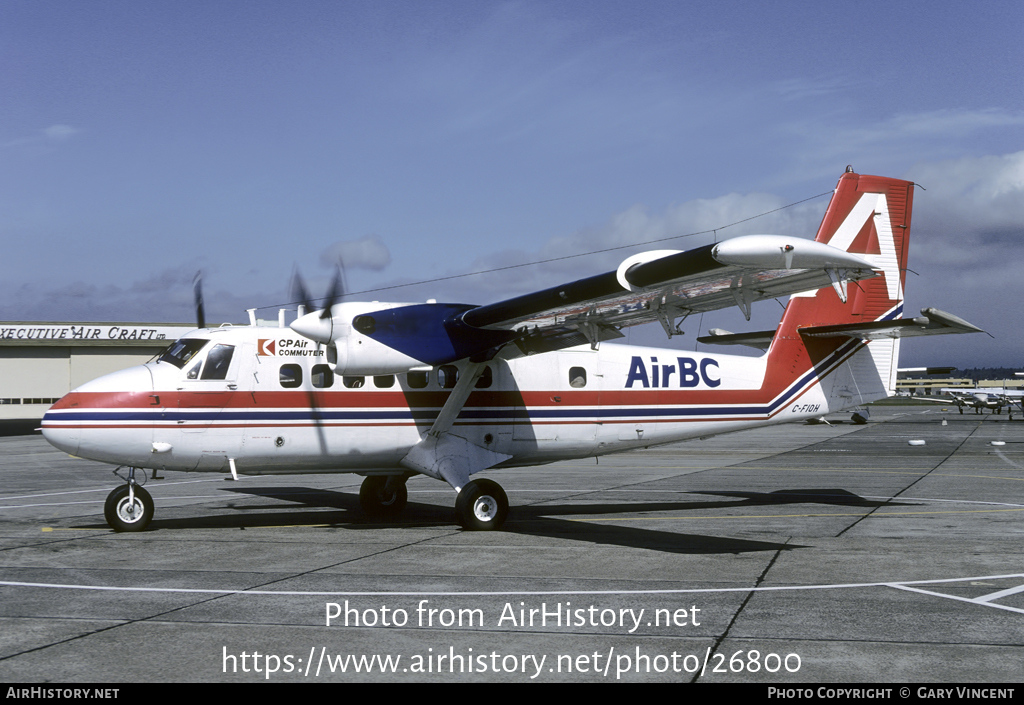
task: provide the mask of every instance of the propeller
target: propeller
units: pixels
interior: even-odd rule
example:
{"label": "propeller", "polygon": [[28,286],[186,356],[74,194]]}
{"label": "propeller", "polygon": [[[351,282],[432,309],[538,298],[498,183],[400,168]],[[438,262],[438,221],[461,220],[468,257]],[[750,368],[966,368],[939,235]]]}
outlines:
{"label": "propeller", "polygon": [[201,270],[196,273],[193,282],[194,299],[196,314],[197,326],[200,330],[206,327],[205,320],[204,305],[202,291],[202,272]]}
{"label": "propeller", "polygon": [[[332,306],[345,296],[344,273],[343,263],[339,260],[326,297],[322,299],[323,307],[318,317],[308,313],[296,320],[291,326],[294,331],[318,343],[330,343],[333,333]],[[315,311],[316,307],[297,268],[294,273],[292,286],[293,296],[309,311]]]}
{"label": "propeller", "polygon": [[[345,296],[344,270],[343,263],[339,260],[335,268],[335,272],[330,285],[327,296],[320,300],[323,304],[320,319],[330,318],[332,306]],[[292,283],[292,296],[305,307],[307,312],[315,311],[317,307],[314,302],[297,267],[296,267],[293,274]]]}
{"label": "propeller", "polygon": [[331,307],[345,295],[344,268],[342,260],[339,260],[335,267],[335,270],[321,316],[322,319],[331,316]]}
{"label": "propeller", "polygon": [[[323,308],[315,324],[296,327],[293,323],[293,329],[316,342],[318,351],[323,342],[330,343],[333,326],[331,319],[333,305],[345,295],[344,272],[343,263],[339,260],[326,297],[323,301]],[[310,379],[310,385],[307,389],[307,393],[313,424],[317,431],[320,448],[323,455],[328,455],[327,441],[322,425],[322,416],[316,393],[312,387]],[[293,297],[301,303],[306,310],[311,312],[316,310],[304,281],[296,266],[293,274],[292,283]],[[312,318],[312,314],[307,314],[301,318]]]}

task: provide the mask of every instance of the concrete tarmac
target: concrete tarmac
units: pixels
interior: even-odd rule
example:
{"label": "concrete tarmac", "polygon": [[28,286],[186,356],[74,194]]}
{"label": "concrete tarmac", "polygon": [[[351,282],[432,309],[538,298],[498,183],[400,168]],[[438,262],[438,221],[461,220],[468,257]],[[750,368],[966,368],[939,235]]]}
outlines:
{"label": "concrete tarmac", "polygon": [[779,686],[810,683],[1019,683],[1024,653],[1024,421],[910,405],[874,408],[868,426],[851,425],[846,414],[829,417],[836,425],[787,425],[583,461],[483,474],[502,483],[513,506],[502,532],[462,532],[454,521],[454,492],[428,477],[409,480],[409,506],[400,520],[386,525],[366,520],[358,506],[358,475],[241,478],[175,473],[146,485],[157,503],[156,516],[147,532],[116,534],[103,522],[103,499],[119,482],[105,465],[68,457],[37,436],[0,437],[0,681],[33,683],[230,682],[525,682],[592,681],[757,682]]}

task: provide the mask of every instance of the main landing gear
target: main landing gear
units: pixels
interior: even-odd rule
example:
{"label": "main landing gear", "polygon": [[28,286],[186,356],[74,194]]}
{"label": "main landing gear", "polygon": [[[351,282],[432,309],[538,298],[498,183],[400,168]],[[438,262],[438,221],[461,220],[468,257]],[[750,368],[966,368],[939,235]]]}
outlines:
{"label": "main landing gear", "polygon": [[104,514],[108,525],[117,532],[135,532],[144,530],[148,525],[153,517],[155,505],[151,496],[142,486],[137,484],[135,478],[135,468],[129,468],[127,483],[113,490],[108,496],[105,503]]}
{"label": "main landing gear", "polygon": [[507,517],[509,506],[507,495],[498,483],[484,478],[468,482],[458,494],[455,507],[458,520],[464,529],[480,531],[496,530],[501,527]]}
{"label": "main landing gear", "polygon": [[[507,495],[498,483],[487,479],[479,479],[467,483],[457,495],[455,509],[459,523],[467,530],[484,531],[495,530],[501,527],[508,515],[509,505]],[[405,483],[409,476],[392,475],[388,476],[367,476],[360,487],[360,503],[365,513],[373,518],[391,518],[397,516],[406,507],[408,494]]]}
{"label": "main landing gear", "polygon": [[396,516],[403,511],[407,503],[407,490],[406,485],[407,475],[392,475],[388,476],[367,476],[361,484],[359,497],[361,506],[367,515],[377,518],[387,518]]}

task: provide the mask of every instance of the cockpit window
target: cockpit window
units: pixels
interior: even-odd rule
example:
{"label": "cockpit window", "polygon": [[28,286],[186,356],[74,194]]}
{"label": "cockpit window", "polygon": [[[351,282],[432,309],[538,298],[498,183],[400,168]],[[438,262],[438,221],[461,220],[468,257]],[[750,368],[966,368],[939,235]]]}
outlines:
{"label": "cockpit window", "polygon": [[219,344],[214,346],[208,355],[206,363],[201,376],[202,380],[222,380],[226,379],[227,374],[234,350],[234,346]]}
{"label": "cockpit window", "polygon": [[203,339],[180,339],[171,344],[165,352],[160,357],[158,361],[169,363],[180,369],[181,369],[199,352],[211,341]]}

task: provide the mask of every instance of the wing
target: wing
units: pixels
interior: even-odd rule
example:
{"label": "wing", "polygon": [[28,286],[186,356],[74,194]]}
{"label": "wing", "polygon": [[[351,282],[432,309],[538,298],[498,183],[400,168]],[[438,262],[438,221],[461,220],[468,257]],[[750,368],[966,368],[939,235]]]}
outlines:
{"label": "wing", "polygon": [[477,329],[514,330],[523,334],[516,342],[524,352],[540,352],[620,337],[622,327],[660,321],[670,337],[677,332],[675,320],[694,314],[738,305],[749,321],[752,302],[818,289],[832,284],[844,302],[847,282],[865,279],[878,275],[874,266],[862,257],[819,242],[774,235],[750,235],[686,251],[658,251],[642,253],[624,260],[617,270],[469,310],[462,317],[463,322]]}

